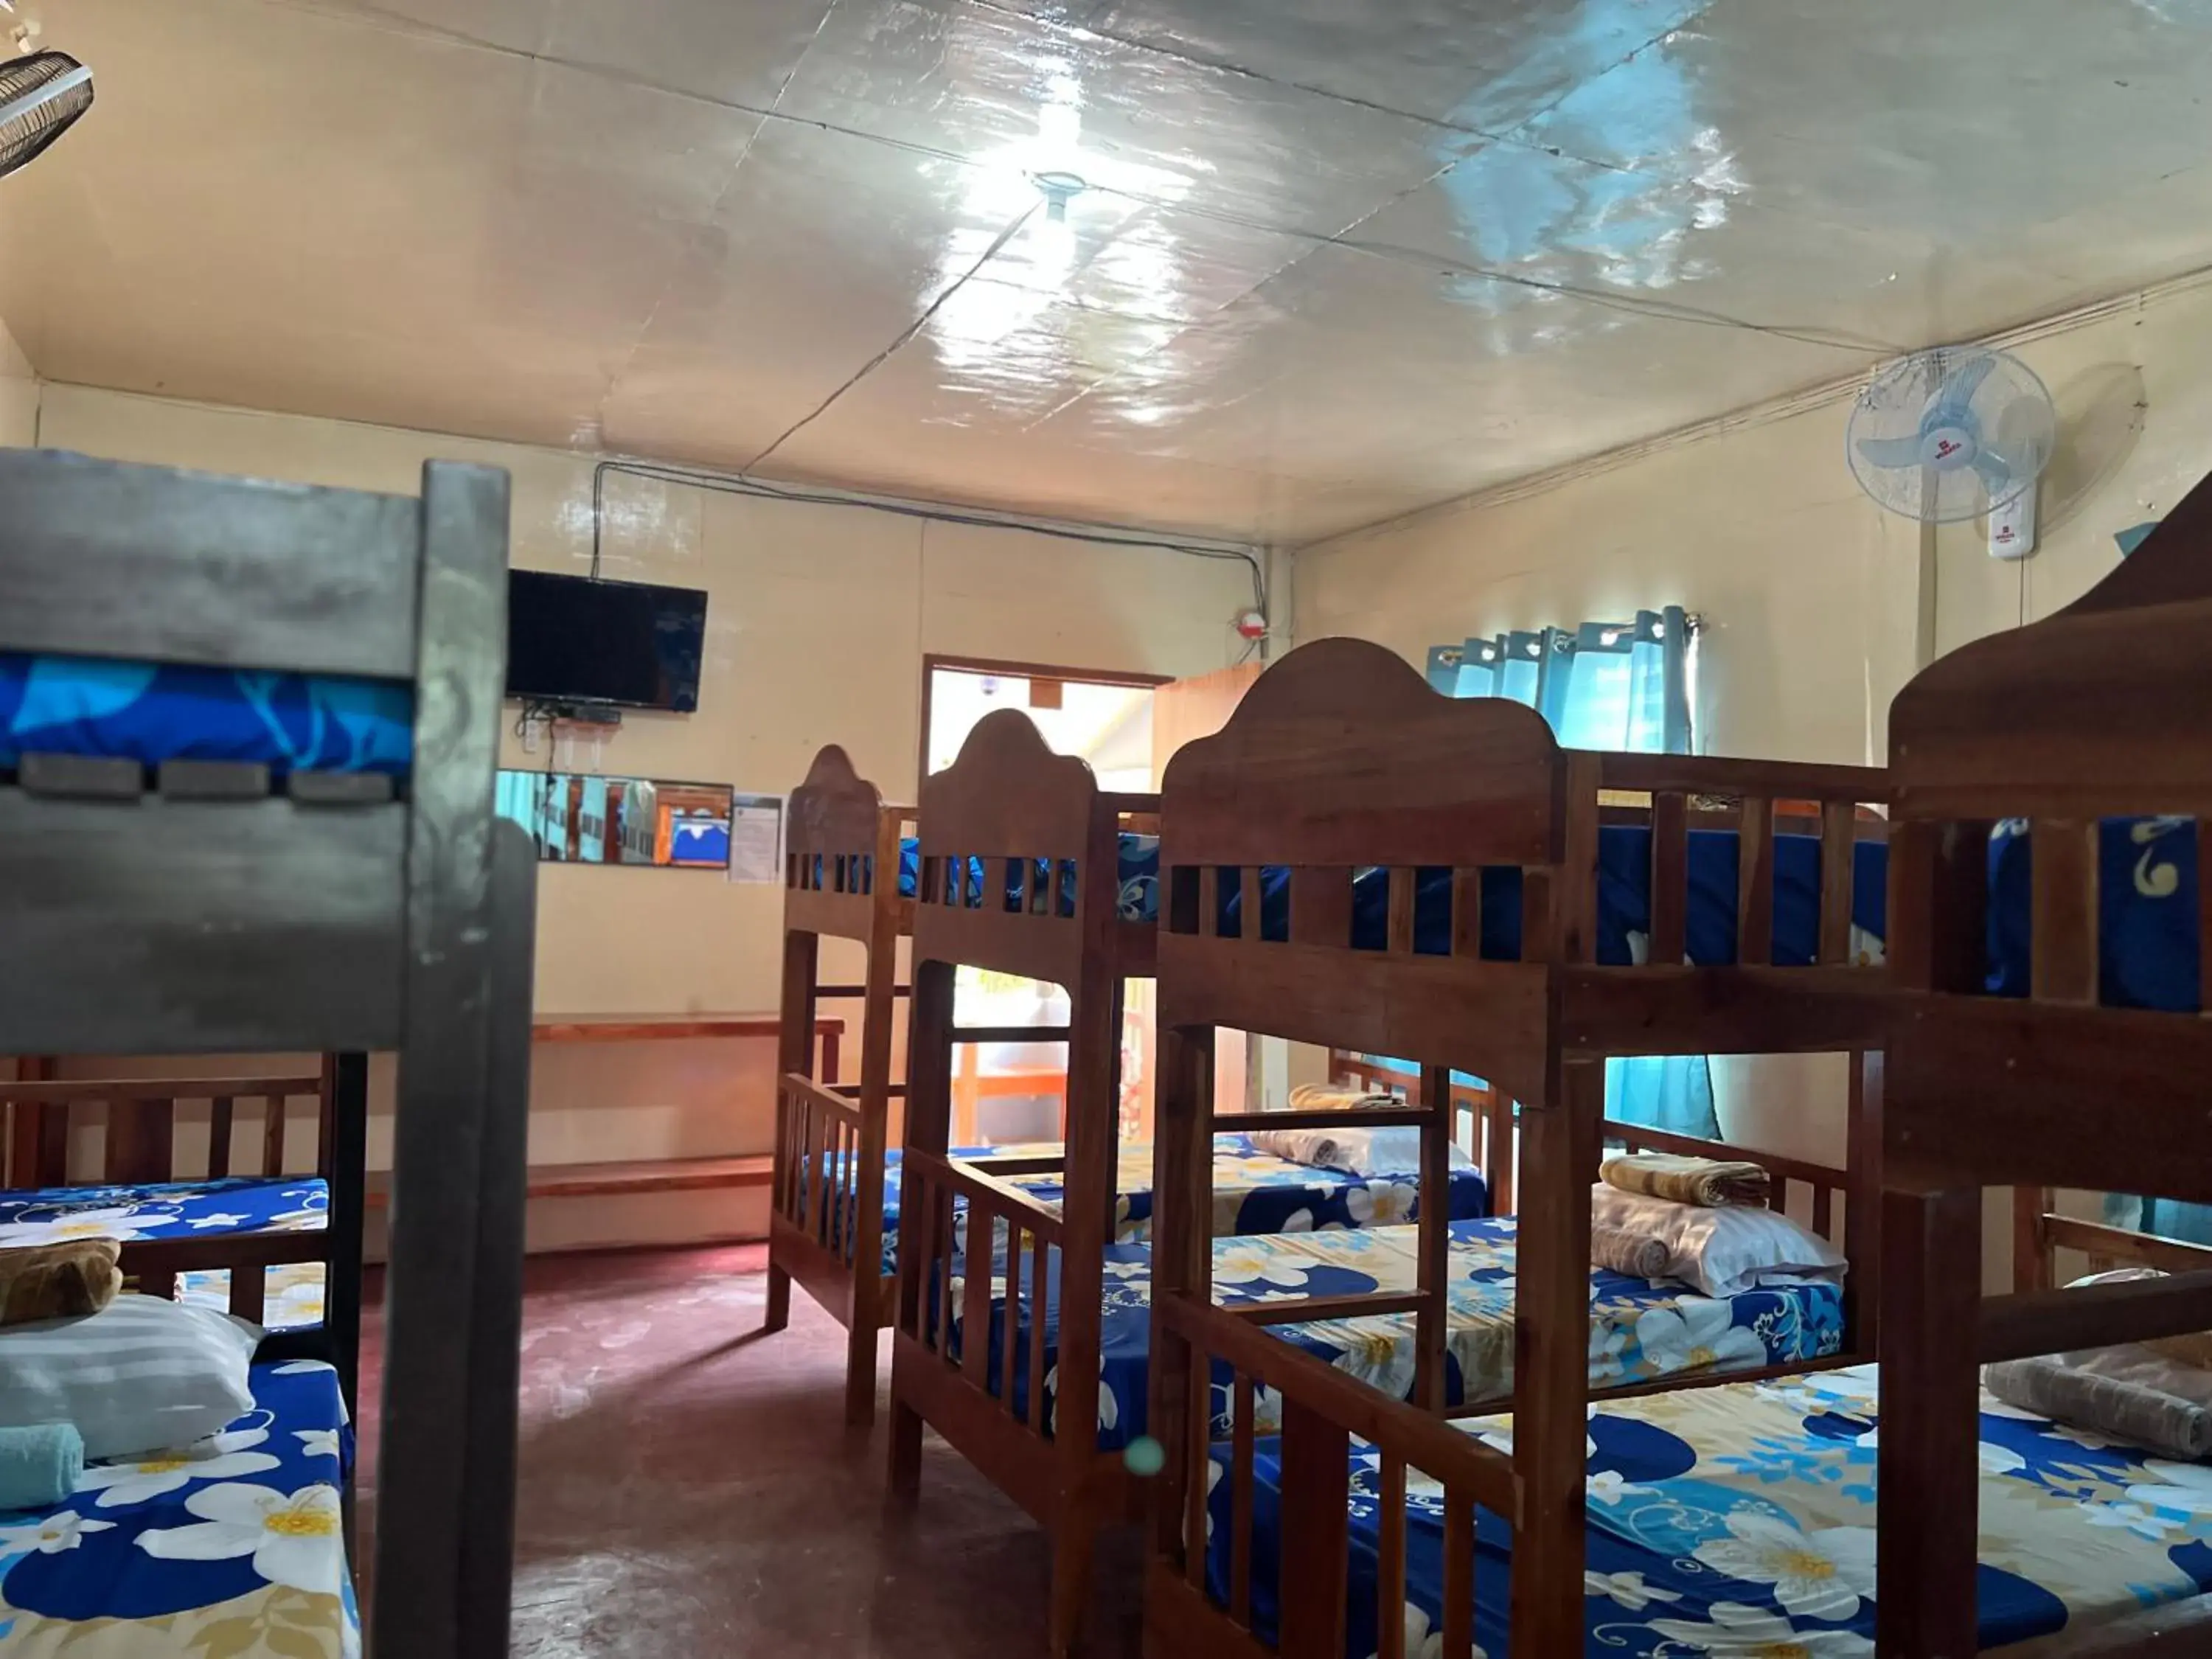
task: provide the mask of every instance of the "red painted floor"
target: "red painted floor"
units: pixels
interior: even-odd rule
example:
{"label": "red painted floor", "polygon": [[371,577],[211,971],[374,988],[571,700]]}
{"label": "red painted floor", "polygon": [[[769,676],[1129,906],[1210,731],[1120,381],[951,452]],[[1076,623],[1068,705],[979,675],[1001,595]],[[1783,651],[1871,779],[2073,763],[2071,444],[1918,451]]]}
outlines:
{"label": "red painted floor", "polygon": [[[513,1653],[519,1659],[708,1659],[708,1656],[836,1655],[840,1659],[1032,1659],[1043,1651],[1048,1554],[1042,1533],[947,1448],[928,1442],[921,1506],[909,1513],[888,1504],[883,1473],[886,1434],[851,1435],[842,1424],[844,1332],[796,1289],[788,1330],[762,1337],[765,1249],[740,1249],[543,1258],[532,1262],[525,1316]],[[1089,1652],[1109,1659],[1139,1652],[1138,1547],[1129,1536],[1109,1540],[1097,1574]],[[382,1334],[373,1314],[364,1337],[363,1400],[374,1400]],[[361,1492],[364,1534],[373,1515],[374,1425],[364,1425]]]}

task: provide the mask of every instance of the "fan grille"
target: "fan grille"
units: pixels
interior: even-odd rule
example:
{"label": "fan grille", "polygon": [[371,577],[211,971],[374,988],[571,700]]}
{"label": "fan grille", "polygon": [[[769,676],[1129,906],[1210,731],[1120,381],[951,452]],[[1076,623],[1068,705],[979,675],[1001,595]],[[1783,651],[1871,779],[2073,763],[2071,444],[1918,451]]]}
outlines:
{"label": "fan grille", "polygon": [[[94,88],[88,79],[65,89],[22,115],[0,123],[0,177],[20,168],[48,148],[94,101]],[[82,68],[76,59],[58,52],[45,52],[0,64],[0,108],[33,94]]]}

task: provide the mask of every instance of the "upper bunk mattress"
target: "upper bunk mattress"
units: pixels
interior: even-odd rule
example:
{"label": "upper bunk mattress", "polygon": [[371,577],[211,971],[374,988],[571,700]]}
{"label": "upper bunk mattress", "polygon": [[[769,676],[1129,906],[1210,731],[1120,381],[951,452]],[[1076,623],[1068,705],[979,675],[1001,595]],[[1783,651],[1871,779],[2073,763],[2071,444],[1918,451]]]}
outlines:
{"label": "upper bunk mattress", "polygon": [[[412,702],[408,687],[380,681],[0,653],[0,770],[12,769],[28,751],[129,758],[153,767],[172,758],[260,763],[279,775],[295,769],[405,773],[411,764]],[[2103,826],[2100,865],[2100,993],[2106,1006],[2187,1012],[2201,1006],[2197,936],[2197,846],[2189,818],[2109,819]],[[1626,966],[1641,959],[1650,927],[1650,830],[1611,824],[1600,830],[1596,961]],[[1998,823],[1990,842],[1988,989],[1998,995],[2025,995],[2029,975],[2030,840],[2024,822]],[[1730,831],[1692,830],[1688,836],[1687,957],[1698,966],[1724,966],[1737,962],[1737,836]],[[1817,957],[1821,845],[1815,836],[1778,835],[1771,962],[1781,966],[1807,965]],[[1887,846],[1865,841],[1854,847],[1854,957],[1878,959],[1886,927]],[[1520,871],[1494,867],[1482,872],[1482,957],[1514,961],[1521,955]],[[1159,897],[1158,837],[1123,834],[1118,862],[1120,912],[1126,921],[1157,921]],[[1450,950],[1450,872],[1423,870],[1416,889],[1415,951],[1444,955]],[[1380,872],[1363,871],[1355,883],[1352,946],[1381,951],[1387,941],[1388,886]],[[1261,936],[1287,938],[1287,871],[1262,870]],[[1236,933],[1241,900],[1234,878],[1223,880],[1223,931]],[[902,843],[899,890],[915,892],[919,843]],[[1057,908],[1073,915],[1077,872],[1066,867],[1057,877]],[[977,890],[988,888],[979,861],[971,863]],[[1000,900],[1011,908],[1019,898],[1012,886]]]}
{"label": "upper bunk mattress", "polygon": [[179,759],[264,763],[278,774],[303,770],[405,774],[411,763],[412,697],[406,685],[374,680],[0,653],[0,769],[13,769],[25,752],[134,759],[149,767]]}

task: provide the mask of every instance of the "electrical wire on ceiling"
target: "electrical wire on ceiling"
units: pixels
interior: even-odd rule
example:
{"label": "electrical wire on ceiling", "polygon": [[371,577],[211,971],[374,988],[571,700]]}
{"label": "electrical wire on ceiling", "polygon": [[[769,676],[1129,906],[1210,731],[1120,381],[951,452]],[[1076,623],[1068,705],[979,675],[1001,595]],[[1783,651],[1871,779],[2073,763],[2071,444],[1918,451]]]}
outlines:
{"label": "electrical wire on ceiling", "polygon": [[1269,611],[1264,565],[1250,550],[1189,543],[1010,516],[1000,516],[921,503],[890,501],[774,484],[737,475],[657,462],[610,459],[596,462],[592,474],[591,578],[600,577],[605,518],[605,483],[610,473],[724,494],[800,504],[849,507],[910,519],[986,529],[1007,529],[1089,544],[1172,552],[1190,557],[1239,562],[1249,567],[1255,608],[1264,617]]}

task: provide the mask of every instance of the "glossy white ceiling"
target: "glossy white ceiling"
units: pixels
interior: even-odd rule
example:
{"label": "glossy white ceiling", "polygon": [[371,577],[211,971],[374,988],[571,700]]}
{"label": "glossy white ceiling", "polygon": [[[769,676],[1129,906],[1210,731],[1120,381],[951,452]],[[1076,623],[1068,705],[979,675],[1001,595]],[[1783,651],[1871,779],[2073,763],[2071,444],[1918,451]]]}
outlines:
{"label": "glossy white ceiling", "polygon": [[[0,184],[0,312],[46,376],[255,406],[655,456],[1000,507],[1297,543],[1566,462],[1850,373],[1897,349],[1972,335],[2212,263],[2212,0],[30,0],[52,43],[95,65],[96,111],[34,167]],[[1055,168],[1088,182],[1054,222],[1031,175]]]}

